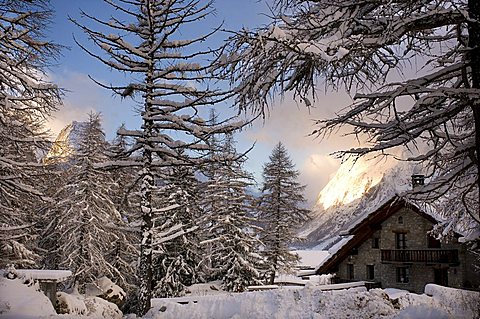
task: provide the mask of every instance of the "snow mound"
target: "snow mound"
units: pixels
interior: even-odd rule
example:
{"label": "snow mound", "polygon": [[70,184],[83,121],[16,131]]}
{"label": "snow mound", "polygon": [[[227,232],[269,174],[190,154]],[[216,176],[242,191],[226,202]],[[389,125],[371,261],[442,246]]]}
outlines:
{"label": "snow mound", "polygon": [[114,283],[108,278],[104,276],[96,280],[95,283],[91,283],[86,285],[86,296],[99,297],[104,299],[119,306],[123,305],[125,301],[126,294],[124,290],[120,287]]}
{"label": "snow mound", "polygon": [[55,315],[56,313],[53,306],[50,301],[39,288],[38,284],[33,284],[30,280],[28,285],[21,279],[8,279],[0,276],[0,317],[17,318],[38,318],[41,316],[46,316]]}
{"label": "snow mound", "polygon": [[446,287],[433,284],[427,284],[425,288],[425,294],[432,296],[436,303],[440,305],[447,306],[447,310],[457,318],[480,318],[480,292],[474,291],[470,291]]}
{"label": "snow mound", "polygon": [[62,292],[57,292],[57,309],[60,314],[68,314],[67,318],[79,317],[94,318],[119,319],[123,318],[123,314],[115,304],[98,297],[86,297],[82,295],[74,293],[75,294],[69,294]]}
{"label": "snow mound", "polygon": [[364,287],[338,291],[322,291],[311,286],[301,289],[281,289],[269,291],[228,294],[199,299],[196,303],[192,302],[182,305],[162,299],[163,304],[157,303],[154,308],[150,310],[144,318],[148,319],[189,318],[193,319],[228,318],[238,319],[243,318],[299,318],[370,318],[373,312],[376,318],[392,318],[396,311],[385,293],[378,291],[367,291]]}
{"label": "snow mound", "polygon": [[84,298],[80,295],[74,294],[68,294],[64,292],[57,292],[57,303],[56,307],[59,314],[68,314],[87,315],[87,308],[84,302]]}
{"label": "snow mound", "polygon": [[259,319],[268,318],[323,319],[362,318],[417,319],[423,318],[438,319],[449,318],[478,319],[479,311],[480,293],[449,288],[428,284],[425,290],[426,294],[420,295],[397,289],[373,289],[369,291],[364,287],[330,291],[323,291],[322,286],[308,285],[301,289],[281,288],[275,290],[204,296],[191,297],[182,299],[183,304],[176,303],[180,300],[158,299],[152,301],[153,308],[142,318],[149,319],[211,319],[231,318],[236,319],[246,318]]}

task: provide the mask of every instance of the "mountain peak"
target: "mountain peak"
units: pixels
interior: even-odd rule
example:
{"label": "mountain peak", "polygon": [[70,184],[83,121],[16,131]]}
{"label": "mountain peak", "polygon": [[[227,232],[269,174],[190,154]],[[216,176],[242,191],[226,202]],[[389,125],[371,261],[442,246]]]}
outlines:
{"label": "mountain peak", "polygon": [[43,162],[48,164],[57,163],[62,163],[67,162],[69,157],[77,150],[80,143],[81,137],[84,133],[89,122],[83,122],[73,121],[63,128],[58,135],[52,145],[50,149],[44,158]]}
{"label": "mountain peak", "polygon": [[359,218],[364,214],[368,214],[373,208],[377,207],[397,194],[400,194],[411,188],[411,176],[415,171],[415,164],[408,162],[395,160],[394,158],[367,158],[355,160],[348,160],[342,163],[334,176],[319,194],[316,204],[312,210],[313,214],[312,219],[299,231],[299,236],[306,239],[308,246],[314,246],[342,230],[351,220]]}

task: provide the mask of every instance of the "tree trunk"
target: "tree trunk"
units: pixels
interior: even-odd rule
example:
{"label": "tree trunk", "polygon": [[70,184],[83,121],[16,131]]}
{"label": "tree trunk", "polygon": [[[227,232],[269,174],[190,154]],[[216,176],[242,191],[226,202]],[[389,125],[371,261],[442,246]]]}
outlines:
{"label": "tree trunk", "polygon": [[[141,229],[142,235],[142,239],[140,253],[140,289],[138,310],[138,314],[142,316],[146,314],[151,306],[153,278],[153,262],[152,258],[153,250],[153,223],[152,200],[152,190],[154,186],[154,178],[152,164],[153,158],[151,141],[154,129],[154,121],[151,119],[154,83],[153,78],[155,58],[153,49],[149,54],[148,59],[144,62],[148,63],[148,70],[145,79],[146,90],[144,98],[143,131],[143,138],[145,144],[143,154],[143,176],[141,190],[141,203],[142,225]],[[149,23],[149,48],[153,48],[155,44],[155,33],[152,16],[152,9],[150,1],[146,1],[146,13]]]}
{"label": "tree trunk", "polygon": [[[480,15],[480,0],[468,0],[468,9],[470,21],[468,23],[468,27],[469,41],[468,46],[470,50],[469,55],[470,64],[472,75],[472,80],[471,87],[475,89],[480,89],[480,25],[479,21]],[[471,107],[473,112],[475,125],[475,142],[476,154],[477,176],[478,200],[477,213],[480,218],[480,101],[474,99],[471,103]]]}
{"label": "tree trunk", "polygon": [[141,212],[142,216],[141,235],[142,239],[140,246],[139,282],[140,281],[139,293],[138,314],[141,316],[145,315],[151,306],[153,273],[152,260],[152,230],[153,226],[152,201],[152,196],[151,192],[154,182],[153,174],[152,174],[150,166],[152,159],[151,150],[145,150],[143,155],[144,159],[144,165],[141,192]]}

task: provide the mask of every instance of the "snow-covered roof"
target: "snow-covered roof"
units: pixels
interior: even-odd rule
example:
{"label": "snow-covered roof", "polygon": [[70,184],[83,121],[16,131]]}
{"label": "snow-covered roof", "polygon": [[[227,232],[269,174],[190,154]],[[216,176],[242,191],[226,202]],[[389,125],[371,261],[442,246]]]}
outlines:
{"label": "snow-covered roof", "polygon": [[343,236],[337,237],[336,241],[337,240],[338,240],[326,253],[323,259],[316,265],[315,270],[315,274],[325,263],[325,262],[329,260],[341,249],[351,240],[352,240],[354,236],[353,235],[349,235],[347,236]]}
{"label": "snow-covered roof", "polygon": [[27,269],[16,269],[15,271],[19,276],[36,280],[49,281],[54,281],[58,282],[66,280],[68,277],[72,276],[72,272],[69,270],[49,270]]}
{"label": "snow-covered roof", "polygon": [[300,258],[299,264],[300,265],[298,266],[315,268],[327,258],[329,254],[329,252],[325,250],[297,250],[291,252],[298,254]]}

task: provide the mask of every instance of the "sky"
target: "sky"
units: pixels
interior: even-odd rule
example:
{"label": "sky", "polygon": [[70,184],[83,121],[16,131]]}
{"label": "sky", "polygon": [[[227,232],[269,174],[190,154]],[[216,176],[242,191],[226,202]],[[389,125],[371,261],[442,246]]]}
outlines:
{"label": "sky", "polygon": [[[122,75],[112,71],[83,52],[74,41],[74,37],[82,44],[89,43],[79,28],[69,21],[68,17],[83,21],[80,16],[80,10],[108,19],[112,15],[108,7],[100,0],[50,0],[55,14],[50,29],[46,30],[46,35],[55,42],[65,46],[56,64],[49,69],[50,79],[66,90],[62,106],[50,121],[49,126],[55,136],[64,127],[72,121],[84,121],[90,111],[101,112],[103,120],[103,127],[109,140],[115,136],[116,129],[124,122],[128,128],[137,128],[140,124],[140,118],[132,102],[115,97],[108,91],[100,87],[91,80],[89,76],[104,83],[114,83],[122,80]],[[308,136],[314,130],[313,121],[320,118],[331,117],[342,108],[350,104],[351,100],[347,94],[340,92],[326,92],[321,91],[310,109],[296,103],[287,94],[283,99],[277,97],[270,108],[270,115],[265,121],[259,120],[236,135],[238,151],[245,151],[255,144],[253,150],[249,152],[245,168],[253,174],[260,186],[263,163],[267,162],[273,148],[280,141],[286,146],[292,160],[300,172],[300,182],[307,185],[306,196],[311,205],[315,202],[318,194],[339,167],[339,161],[328,154],[354,145],[351,138],[345,138],[335,135],[321,141]],[[223,23],[222,28],[230,30],[238,30],[244,27],[251,29],[262,26],[269,22],[268,14],[270,11],[267,2],[256,0],[217,0],[214,5],[216,12],[201,27],[211,29]],[[220,41],[228,36],[224,33],[219,33],[216,41]],[[191,30],[185,30],[186,38]]]}

